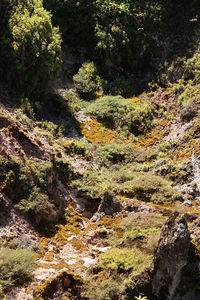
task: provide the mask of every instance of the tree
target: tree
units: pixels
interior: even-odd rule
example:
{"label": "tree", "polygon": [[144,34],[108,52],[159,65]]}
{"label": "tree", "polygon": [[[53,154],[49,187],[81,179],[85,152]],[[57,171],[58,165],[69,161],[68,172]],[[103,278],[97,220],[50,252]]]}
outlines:
{"label": "tree", "polygon": [[94,63],[92,62],[87,62],[83,64],[82,65],[77,74],[73,76],[74,84],[79,94],[84,98],[88,99],[93,98],[96,91],[100,88],[101,82],[100,77],[98,76],[96,67]]}
{"label": "tree", "polygon": [[[9,61],[9,68],[5,68],[5,64],[3,71],[6,73],[8,81],[12,82],[12,85],[20,91],[30,96],[36,94],[41,94],[45,89],[49,80],[57,74],[61,65],[61,61],[59,57],[59,53],[61,50],[61,39],[58,28],[52,26],[51,15],[48,11],[44,9],[42,0],[22,0],[17,2],[12,0],[6,0],[7,5],[1,8],[1,12],[5,15],[3,26],[3,31],[8,33],[9,38],[7,40],[1,35],[1,39],[7,52],[4,50],[2,59],[8,63]],[[9,20],[7,21],[9,15]]]}

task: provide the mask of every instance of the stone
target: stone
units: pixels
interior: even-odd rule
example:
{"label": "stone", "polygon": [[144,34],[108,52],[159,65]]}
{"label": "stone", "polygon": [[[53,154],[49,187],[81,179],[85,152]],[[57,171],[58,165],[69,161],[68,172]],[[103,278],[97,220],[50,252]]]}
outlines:
{"label": "stone", "polygon": [[153,294],[160,299],[170,299],[172,298],[179,283],[180,282],[181,274],[183,267],[187,265],[188,254],[190,246],[190,235],[188,230],[187,223],[184,217],[175,212],[171,218],[163,225],[159,242],[154,255],[153,266],[152,289]]}
{"label": "stone", "polygon": [[91,219],[92,222],[96,222],[100,221],[103,217],[108,216],[106,215],[112,216],[116,213],[122,210],[122,206],[118,198],[113,196],[110,192],[106,191],[104,195],[104,196],[100,202],[97,212],[95,213]]}
{"label": "stone", "polygon": [[190,200],[186,200],[182,203],[186,206],[192,207],[190,206],[192,206],[192,202]]}

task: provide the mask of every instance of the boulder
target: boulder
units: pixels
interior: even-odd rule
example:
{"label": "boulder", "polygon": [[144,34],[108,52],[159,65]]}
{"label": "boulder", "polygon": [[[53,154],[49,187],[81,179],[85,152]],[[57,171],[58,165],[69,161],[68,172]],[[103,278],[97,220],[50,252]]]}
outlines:
{"label": "boulder", "polygon": [[190,235],[188,230],[187,223],[184,217],[175,212],[173,215],[163,226],[157,248],[156,248],[153,262],[152,285],[152,293],[159,299],[170,299],[172,298],[179,283],[180,282],[182,269],[187,265],[188,260],[188,256],[190,245]]}

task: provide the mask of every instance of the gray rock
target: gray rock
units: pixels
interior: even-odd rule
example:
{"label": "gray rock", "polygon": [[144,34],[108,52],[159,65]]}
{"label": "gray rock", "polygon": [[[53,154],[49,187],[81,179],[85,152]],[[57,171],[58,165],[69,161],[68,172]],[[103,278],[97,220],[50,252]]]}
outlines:
{"label": "gray rock", "polygon": [[181,276],[181,272],[183,268],[187,263],[188,254],[190,245],[190,236],[187,225],[186,220],[181,216],[175,212],[173,216],[163,226],[159,242],[155,252],[153,263],[153,269],[152,288],[153,294],[157,296],[159,300],[160,299],[171,299],[180,281]]}
{"label": "gray rock", "polygon": [[192,206],[192,202],[190,200],[186,200],[182,203],[186,206],[192,207],[190,206]]}

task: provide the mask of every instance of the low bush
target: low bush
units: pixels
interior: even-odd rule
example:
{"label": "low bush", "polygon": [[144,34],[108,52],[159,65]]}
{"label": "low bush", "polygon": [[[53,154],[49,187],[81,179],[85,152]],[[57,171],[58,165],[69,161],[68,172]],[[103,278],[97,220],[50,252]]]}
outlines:
{"label": "low bush", "polygon": [[144,239],[146,238],[150,235],[160,232],[160,230],[156,228],[151,228],[147,229],[133,229],[129,231],[125,232],[124,237],[125,239],[133,241],[139,239]]}
{"label": "low bush", "polygon": [[123,271],[133,271],[134,275],[138,274],[142,272],[146,266],[148,266],[152,259],[152,256],[149,256],[141,252],[139,249],[135,248],[130,249],[126,248],[121,249],[117,248],[111,248],[104,253],[100,255],[98,261],[98,265],[99,267],[108,269],[113,270],[117,270],[118,272]]}
{"label": "low bush", "polygon": [[81,193],[88,197],[92,199],[101,199],[108,190],[115,195],[125,195],[131,197],[135,197],[140,200],[145,201],[150,201],[154,203],[161,204],[169,204],[180,198],[180,195],[174,191],[172,187],[170,182],[164,179],[160,176],[154,175],[150,172],[141,172],[141,169],[136,170],[138,166],[133,164],[128,164],[125,166],[118,166],[107,169],[103,168],[100,172],[89,171],[85,172],[82,178],[74,181],[74,184]]}
{"label": "low bush", "polygon": [[123,283],[122,285],[123,280],[119,280],[122,278],[114,278],[110,277],[110,278],[104,280],[100,282],[91,284],[91,282],[86,288],[86,290],[83,294],[83,296],[87,297],[87,299],[92,300],[110,300],[117,296],[119,292],[123,289]]}
{"label": "low bush", "polygon": [[73,139],[69,140],[70,139],[63,139],[62,142],[62,146],[64,147],[66,154],[73,155],[77,154],[82,156],[85,157],[87,156],[88,157],[89,155],[85,142]]}
{"label": "low bush", "polygon": [[113,229],[106,238],[106,242],[113,247],[138,247],[144,253],[153,255],[155,248],[160,236],[161,228],[166,218],[161,215],[153,213],[154,214],[147,214],[144,219],[143,213],[135,213],[137,214],[132,214],[122,220],[119,224],[115,225]]}
{"label": "low bush", "polygon": [[193,86],[190,81],[179,96],[178,99],[178,103],[180,106],[181,107],[180,118],[182,122],[188,122],[194,118],[197,115],[199,106],[200,104],[200,84]]}
{"label": "low bush", "polygon": [[141,246],[142,246],[143,251],[153,254],[151,242],[155,240],[158,241],[160,234],[161,229],[151,226],[151,223],[149,228],[136,228],[134,222],[132,224],[132,228],[119,224],[118,226],[114,227],[114,230],[108,236],[106,240],[109,244],[115,247],[121,245],[124,247],[128,246],[128,247],[139,244]]}
{"label": "low bush", "polygon": [[[12,156],[10,156],[6,158],[0,155],[0,191],[4,192],[11,197],[11,199],[19,198],[23,195],[26,195],[29,189],[30,185],[30,183],[28,179],[26,170],[23,168],[21,168],[20,162],[21,161],[16,158]],[[13,188],[15,191],[15,193],[13,193]]]}
{"label": "low bush", "polygon": [[148,201],[157,202],[155,203],[165,204],[169,203],[173,201],[173,197],[175,193],[170,184],[168,181],[159,176],[153,175],[153,174],[149,172],[150,173],[144,173],[139,175],[133,182],[132,188],[133,188],[134,193],[138,199]]}
{"label": "low bush", "polygon": [[154,110],[153,106],[148,101],[144,101],[138,104],[133,103],[124,99],[120,96],[105,96],[97,100],[87,107],[86,112],[96,116],[99,121],[102,121],[109,126],[127,131],[134,134],[136,136],[140,134],[144,133],[148,131],[152,128],[153,124],[152,119],[153,121]]}
{"label": "low bush", "polygon": [[20,168],[19,162],[13,158],[12,157],[8,158],[8,159],[1,155],[0,156],[0,183],[2,183],[6,178],[6,176],[10,170],[11,170],[16,173],[18,173]]}
{"label": "low bush", "polygon": [[27,160],[26,163],[26,167],[28,168],[29,172],[34,180],[35,184],[38,186],[43,188],[43,190],[46,190],[47,182],[48,181],[47,179],[50,174],[51,176],[52,168],[52,163],[48,161],[46,162],[39,162],[31,160]]}
{"label": "low bush", "polygon": [[32,272],[34,269],[34,259],[35,255],[33,251],[20,249],[15,250],[7,249],[2,249],[0,252],[0,285],[2,286],[3,290],[7,290],[15,286],[20,285],[32,279]]}
{"label": "low bush", "polygon": [[35,119],[36,114],[35,113],[35,108],[32,102],[33,101],[31,101],[27,98],[23,98],[21,99],[21,103],[20,107],[25,116],[31,118],[31,119]]}
{"label": "low bush", "polygon": [[71,165],[68,158],[58,149],[58,151],[55,151],[53,155],[52,156],[52,163],[54,170],[56,170],[59,175],[61,180],[66,183],[68,178],[69,178],[71,167]]}
{"label": "low bush", "polygon": [[142,229],[146,229],[153,228],[160,229],[167,219],[167,217],[164,217],[162,214],[153,212],[145,215],[145,219],[143,213],[131,214],[121,220],[123,221],[120,222],[120,226],[127,228],[129,230],[135,229],[139,230]]}
{"label": "low bush", "polygon": [[190,59],[186,60],[185,64],[184,65],[184,69],[183,78],[186,80],[191,80],[193,84],[197,84],[200,83],[200,54],[198,50]]}
{"label": "low bush", "polygon": [[87,172],[84,173],[82,178],[74,181],[73,182],[76,187],[80,193],[92,199],[98,199],[102,198],[104,194],[108,188],[108,186],[104,181],[104,177],[99,173],[87,171]]}
{"label": "low bush", "polygon": [[141,163],[145,162],[145,161],[147,157],[147,152],[142,150],[134,149],[132,145],[131,144],[127,144],[111,143],[113,144],[108,144],[104,146],[101,146],[97,149],[98,161],[99,166],[110,166],[111,164],[122,163],[140,162]]}
{"label": "low bush", "polygon": [[22,199],[16,207],[20,210],[27,213],[28,212],[30,212],[34,214],[35,215],[43,214],[47,215],[54,210],[55,207],[53,201],[50,200],[48,195],[45,194],[40,192],[39,188],[35,187],[34,187],[32,192],[29,196],[28,199]]}

